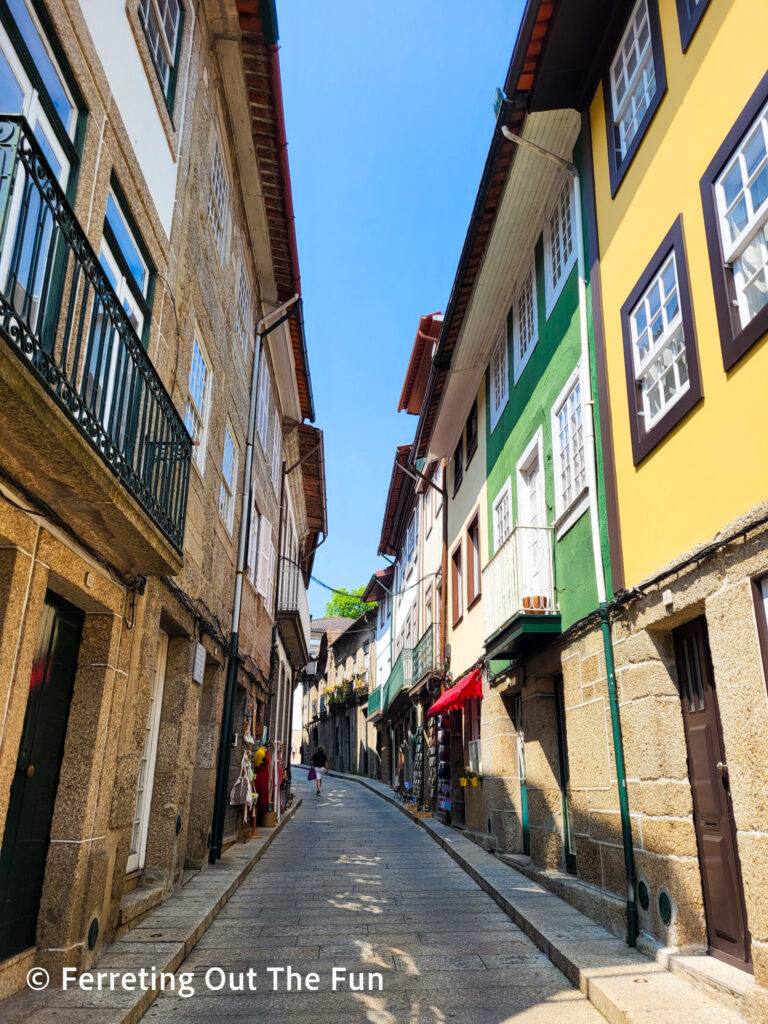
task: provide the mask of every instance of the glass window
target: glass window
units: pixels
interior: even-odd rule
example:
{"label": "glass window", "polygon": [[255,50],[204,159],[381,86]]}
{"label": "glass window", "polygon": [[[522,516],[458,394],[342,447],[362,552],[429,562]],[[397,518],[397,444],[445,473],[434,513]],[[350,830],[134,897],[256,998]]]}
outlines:
{"label": "glass window", "polygon": [[453,468],[453,494],[456,494],[461,484],[463,477],[463,433],[460,437],[454,453],[452,462]]}
{"label": "glass window", "polygon": [[716,183],[716,194],[723,253],[726,262],[731,264],[740,325],[743,329],[768,303],[768,236],[766,232],[768,217],[768,106],[766,104],[739,144],[735,153]]}
{"label": "glass window", "polygon": [[[25,43],[34,66],[67,134],[72,136],[76,120],[76,108],[54,56],[35,15],[24,0],[7,0],[10,12]],[[4,111],[11,111],[4,107]]]}
{"label": "glass window", "polygon": [[499,420],[502,412],[508,401],[508,353],[506,323],[503,323],[491,357],[490,370],[490,428],[492,432]]}
{"label": "glass window", "polygon": [[518,380],[538,340],[538,328],[536,302],[535,270],[533,260],[520,287],[515,305],[515,336],[514,357],[515,383]]}
{"label": "glass window", "polygon": [[647,0],[639,0],[633,11],[611,67],[610,74],[613,104],[613,118],[616,129],[616,146],[620,160],[624,158],[656,91],[656,80]]}
{"label": "glass window", "polygon": [[586,465],[585,461],[580,374],[580,370],[578,366],[566,386],[565,391],[553,408],[552,417],[556,504],[556,513],[558,517],[568,510],[580,495],[586,486]]}
{"label": "glass window", "polygon": [[689,388],[688,365],[679,295],[676,258],[672,252],[630,315],[635,375],[642,392],[645,429],[649,429]]}
{"label": "glass window", "polygon": [[149,48],[164,94],[168,97],[172,87],[173,71],[177,58],[182,14],[182,9],[177,0],[139,0],[139,17],[144,29]]}
{"label": "glass window", "polygon": [[258,431],[263,450],[267,452],[267,442],[269,422],[269,414],[271,402],[270,382],[268,366],[266,357],[262,351],[261,364],[259,371],[259,386],[257,416]]}
{"label": "glass window", "polygon": [[552,209],[545,223],[546,308],[548,317],[576,260],[573,196],[573,185],[570,176],[562,186]]}
{"label": "glass window", "polygon": [[273,487],[277,495],[280,483],[280,475],[282,459],[282,434],[279,415],[276,408],[273,413],[273,437],[271,474]]}
{"label": "glass window", "polygon": [[498,551],[512,531],[512,507],[511,478],[508,478],[493,503],[493,529],[494,551]]}
{"label": "glass window", "polygon": [[478,444],[478,419],[477,402],[476,399],[471,408],[466,424],[467,465],[469,463],[477,448]]}
{"label": "glass window", "polygon": [[678,217],[661,243],[621,309],[621,314],[633,459],[635,466],[692,410],[702,395],[681,217]]}
{"label": "glass window", "polygon": [[248,350],[251,325],[252,296],[250,283],[244,261],[241,266],[237,294],[237,301],[235,315],[236,332],[244,350]]}
{"label": "glass window", "polygon": [[238,462],[238,452],[228,423],[225,430],[224,446],[222,464],[222,479],[220,488],[219,513],[229,532],[232,532],[234,521],[234,509],[236,485],[236,477]]}
{"label": "glass window", "polygon": [[215,135],[210,180],[210,194],[208,208],[208,215],[211,225],[217,251],[222,265],[226,262],[227,233],[228,223],[229,182],[226,172],[219,139]]}
{"label": "glass window", "polygon": [[185,409],[185,425],[193,441],[193,459],[202,473],[204,466],[208,419],[210,408],[211,374],[202,346],[196,336],[193,341],[192,357],[189,376],[188,397]]}

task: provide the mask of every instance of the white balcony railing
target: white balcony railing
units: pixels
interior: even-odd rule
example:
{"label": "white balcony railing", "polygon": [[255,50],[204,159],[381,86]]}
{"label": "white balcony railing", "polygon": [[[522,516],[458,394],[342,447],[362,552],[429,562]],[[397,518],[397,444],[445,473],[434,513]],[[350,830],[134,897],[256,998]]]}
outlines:
{"label": "white balcony railing", "polygon": [[517,526],[482,570],[482,588],[486,638],[490,637],[518,614],[542,615],[556,611],[555,601],[551,527],[533,527]]}

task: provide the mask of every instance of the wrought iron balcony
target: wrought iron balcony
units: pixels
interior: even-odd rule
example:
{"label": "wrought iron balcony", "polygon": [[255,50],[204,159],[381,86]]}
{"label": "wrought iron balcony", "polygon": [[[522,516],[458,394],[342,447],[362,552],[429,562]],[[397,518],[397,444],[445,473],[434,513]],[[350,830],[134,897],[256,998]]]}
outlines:
{"label": "wrought iron balcony", "polygon": [[[483,569],[482,574],[483,605],[485,617],[486,652],[498,657],[502,652],[497,641],[501,634],[506,634],[511,623],[516,623],[511,640],[517,639],[519,635],[559,631],[560,620],[555,598],[553,563],[553,530],[549,527],[516,526]],[[507,644],[507,654],[512,648]]]}
{"label": "wrought iron balcony", "polygon": [[[182,552],[192,440],[162,383],[27,122],[20,116],[1,116],[0,121],[0,332],[9,348],[159,528],[176,551]],[[90,491],[79,495],[82,502],[102,500]],[[35,438],[25,438],[28,447],[35,447]]]}
{"label": "wrought iron balcony", "polygon": [[303,577],[299,568],[284,558],[281,561],[281,572],[277,605],[277,617],[289,657],[296,668],[304,666],[309,655],[309,647],[311,623],[307,596]]}
{"label": "wrought iron balcony", "polygon": [[437,630],[433,622],[425,631],[413,651],[413,683],[420,681],[427,673],[437,670],[437,653],[436,649],[437,639]]}

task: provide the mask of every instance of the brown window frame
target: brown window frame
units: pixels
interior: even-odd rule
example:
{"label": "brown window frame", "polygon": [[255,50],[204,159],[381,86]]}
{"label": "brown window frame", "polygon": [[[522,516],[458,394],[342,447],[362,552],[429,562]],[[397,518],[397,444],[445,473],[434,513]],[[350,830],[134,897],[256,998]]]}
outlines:
{"label": "brown window frame", "polygon": [[702,18],[709,5],[709,0],[705,0],[691,12],[689,0],[676,0],[682,52],[686,52]]}
{"label": "brown window frame", "polygon": [[[482,590],[482,576],[480,564],[480,540],[479,511],[477,511],[468,525],[466,532],[466,578],[467,600],[467,610],[470,610],[481,596]],[[477,579],[475,579],[475,544],[473,540],[473,533],[476,537],[477,563]]]}
{"label": "brown window frame", "polygon": [[452,624],[455,628],[463,617],[463,577],[462,554],[462,546],[461,541],[454,549],[451,554],[451,597]]}
{"label": "brown window frame", "polygon": [[768,690],[768,621],[765,611],[762,590],[763,583],[768,581],[768,574],[763,573],[752,578],[751,582],[752,586],[753,600],[758,637],[758,645],[763,667],[765,685]]}
{"label": "brown window frame", "polygon": [[[479,432],[478,425],[478,416],[477,399],[475,399],[468,415],[466,423],[466,466],[468,467],[474,455],[478,448],[478,436]],[[471,434],[470,427],[474,422],[474,430]]]}
{"label": "brown window frame", "polygon": [[[611,196],[614,197],[628,169],[631,164],[667,90],[667,79],[657,0],[647,0],[647,4],[656,86],[654,95],[623,158],[619,162],[615,141],[615,124],[610,76],[610,69],[616,54],[616,48],[612,51],[602,80]],[[628,20],[624,25],[616,46],[623,35]],[[634,11],[634,3],[629,13]]]}
{"label": "brown window frame", "polygon": [[736,298],[732,274],[724,258],[715,190],[715,183],[736,149],[760,112],[768,97],[768,71],[762,79],[737,118],[700,180],[700,186],[706,235],[724,370],[728,372],[768,331],[768,304],[746,326],[742,328],[737,311],[733,304]]}
{"label": "brown window frame", "polygon": [[[703,397],[684,237],[682,214],[675,221],[644,270],[638,282],[621,308],[621,315],[627,394],[630,419],[630,430],[634,465],[638,465],[688,414]],[[635,378],[630,315],[665,261],[674,250],[676,261],[678,288],[689,377],[689,389],[649,431],[645,430],[640,386]]]}
{"label": "brown window frame", "polygon": [[453,491],[452,496],[455,497],[460,487],[463,480],[464,464],[463,466],[464,454],[464,437],[462,432],[452,457],[453,477]]}

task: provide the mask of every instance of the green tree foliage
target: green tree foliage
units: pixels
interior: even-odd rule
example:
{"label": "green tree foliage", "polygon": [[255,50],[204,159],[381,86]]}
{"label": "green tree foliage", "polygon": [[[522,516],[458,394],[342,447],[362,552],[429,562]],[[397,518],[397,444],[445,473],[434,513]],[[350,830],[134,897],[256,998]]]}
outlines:
{"label": "green tree foliage", "polygon": [[325,617],[338,616],[352,618],[356,618],[368,610],[377,606],[377,602],[365,602],[361,599],[365,589],[364,585],[350,591],[345,588],[341,588],[333,593],[332,599],[328,601],[325,607]]}

